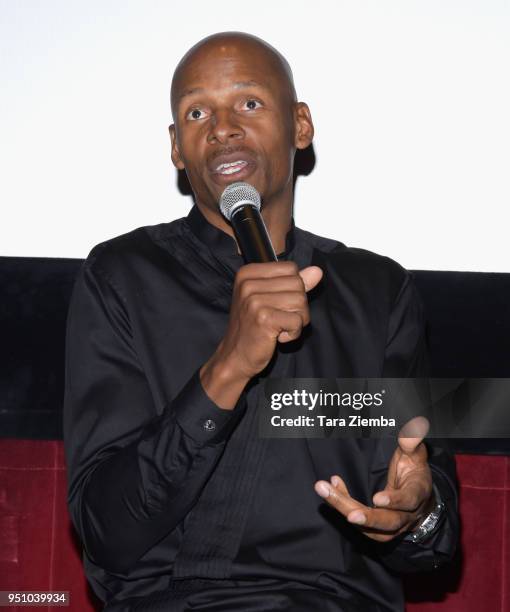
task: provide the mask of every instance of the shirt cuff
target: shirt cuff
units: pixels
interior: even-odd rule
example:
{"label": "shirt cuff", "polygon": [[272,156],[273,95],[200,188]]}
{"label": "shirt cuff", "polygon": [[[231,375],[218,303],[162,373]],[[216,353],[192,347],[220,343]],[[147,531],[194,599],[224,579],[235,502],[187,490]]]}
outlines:
{"label": "shirt cuff", "polygon": [[433,482],[439,493],[441,500],[445,506],[444,510],[445,514],[442,524],[436,532],[428,539],[423,542],[424,546],[432,547],[439,552],[452,557],[457,545],[459,527],[458,508],[458,501],[456,492],[449,480],[439,469],[434,466],[430,466],[431,468]]}
{"label": "shirt cuff", "polygon": [[200,367],[190,379],[172,403],[172,407],[178,424],[188,437],[202,445],[219,443],[225,440],[231,432],[244,412],[246,403],[244,392],[232,411],[218,407],[209,397],[203,388],[200,378]]}
{"label": "shirt cuff", "polygon": [[[454,492],[443,474],[432,465],[431,468],[434,491],[437,491],[436,498],[436,502],[440,500],[445,506],[443,511],[444,515],[441,519],[441,523],[435,532],[421,542],[415,543],[411,543],[415,546],[420,546],[425,549],[432,549],[438,552],[451,557],[456,547],[457,537],[455,534],[456,529],[451,530],[454,527],[457,510],[457,500]],[[408,541],[404,536],[402,541]],[[410,534],[408,532],[404,535]]]}

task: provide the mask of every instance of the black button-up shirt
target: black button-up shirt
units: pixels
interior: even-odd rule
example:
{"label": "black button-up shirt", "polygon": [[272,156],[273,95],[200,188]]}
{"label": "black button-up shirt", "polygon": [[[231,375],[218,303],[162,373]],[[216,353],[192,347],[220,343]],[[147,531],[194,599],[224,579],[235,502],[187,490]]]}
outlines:
{"label": "black button-up shirt", "polygon": [[196,206],[185,219],[138,229],[93,247],[76,280],[68,317],[64,430],[69,479],[69,507],[83,544],[85,569],[94,591],[108,604],[107,610],[299,611],[402,610],[402,589],[396,572],[436,567],[453,554],[458,530],[453,459],[442,447],[429,447],[434,481],[448,509],[448,518],[438,533],[420,545],[398,539],[387,545],[370,541],[321,500],[313,490],[313,482],[340,473],[354,498],[369,505],[373,494],[384,487],[387,468],[396,443],[387,439],[260,439],[256,431],[255,408],[264,377],[402,377],[423,375],[425,366],[423,314],[409,273],[390,259],[291,227],[282,258],[296,261],[301,268],[314,263],[324,270],[324,279],[309,295],[311,323],[296,342],[279,346],[270,366],[247,386],[233,412],[220,409],[206,396],[198,372],[215,350],[226,330],[234,276],[243,262],[233,239],[207,222]]}

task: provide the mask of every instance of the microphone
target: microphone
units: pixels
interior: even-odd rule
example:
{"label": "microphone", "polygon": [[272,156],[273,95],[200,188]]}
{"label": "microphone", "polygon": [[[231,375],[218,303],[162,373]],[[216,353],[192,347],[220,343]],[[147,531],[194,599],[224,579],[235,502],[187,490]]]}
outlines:
{"label": "microphone", "polygon": [[231,223],[241,251],[246,263],[261,263],[278,261],[264,222],[260,213],[261,201],[259,192],[250,184],[243,182],[236,182],[227,186],[221,195],[219,206],[222,214]]}

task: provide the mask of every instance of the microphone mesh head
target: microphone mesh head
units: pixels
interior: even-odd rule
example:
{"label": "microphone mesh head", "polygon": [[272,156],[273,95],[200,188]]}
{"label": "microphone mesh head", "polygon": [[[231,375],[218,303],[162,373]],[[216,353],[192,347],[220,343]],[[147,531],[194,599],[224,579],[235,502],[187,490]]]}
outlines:
{"label": "microphone mesh head", "polygon": [[222,214],[230,221],[236,209],[244,205],[250,205],[260,210],[261,206],[261,202],[260,195],[256,189],[250,184],[243,182],[236,182],[227,186],[221,195],[219,204]]}

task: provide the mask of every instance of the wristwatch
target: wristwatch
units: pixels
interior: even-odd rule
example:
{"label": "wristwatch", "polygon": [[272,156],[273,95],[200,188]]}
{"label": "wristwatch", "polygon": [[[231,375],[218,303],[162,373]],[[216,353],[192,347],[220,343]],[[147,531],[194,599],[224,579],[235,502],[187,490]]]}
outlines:
{"label": "wristwatch", "polygon": [[432,510],[415,529],[404,537],[403,540],[415,543],[421,543],[437,531],[445,516],[445,506],[441,499],[439,492],[434,483],[433,486],[436,504]]}

